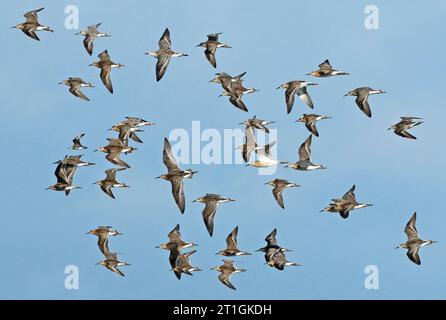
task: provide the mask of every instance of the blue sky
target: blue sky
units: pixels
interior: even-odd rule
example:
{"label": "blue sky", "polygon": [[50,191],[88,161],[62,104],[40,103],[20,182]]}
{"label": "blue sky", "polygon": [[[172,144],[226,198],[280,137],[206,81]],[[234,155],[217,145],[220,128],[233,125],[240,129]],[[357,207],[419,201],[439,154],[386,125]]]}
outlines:
{"label": "blue sky", "polygon": [[[0,298],[55,299],[384,299],[445,298],[445,238],[446,216],[439,209],[446,196],[442,123],[445,111],[439,100],[444,84],[443,32],[446,6],[442,0],[408,4],[404,1],[287,1],[264,3],[228,0],[223,2],[179,1],[146,4],[140,1],[57,1],[25,1],[5,3],[2,8],[0,35],[5,44],[0,53],[2,98],[1,154],[2,176],[0,240],[2,251]],[[297,99],[292,114],[286,115],[283,92],[274,87],[293,79],[311,80],[320,84],[310,89],[316,112],[334,117],[318,124],[320,138],[313,138],[313,161],[327,165],[328,171],[300,172],[279,168],[274,176],[258,176],[256,169],[238,165],[187,165],[200,172],[185,183],[187,207],[182,217],[172,199],[169,183],[153,178],[166,171],[161,159],[163,138],[176,128],[190,130],[192,121],[199,120],[202,128],[229,129],[253,115],[278,122],[270,127],[278,129],[278,158],[294,162],[298,146],[309,136],[303,125],[292,122],[311,110]],[[132,188],[116,191],[114,201],[90,183],[103,178],[103,171],[113,166],[92,150],[105,144],[111,125],[132,114],[158,123],[139,136],[145,141],[134,153],[123,158],[133,167],[117,176]],[[221,257],[213,254],[224,247],[226,235],[238,224],[240,248],[251,252],[264,245],[264,237],[277,226],[279,243],[294,250],[287,257],[304,265],[281,272],[265,266],[261,253],[235,259],[238,266],[249,270],[232,278],[236,293],[223,286],[209,268],[221,263]],[[55,181],[53,162],[63,157],[74,136],[85,131],[85,159],[98,163],[95,167],[79,168],[74,182],[84,188],[69,195],[43,190]],[[168,252],[154,248],[178,222],[185,240],[199,243],[198,251],[191,262],[205,271],[178,281],[169,270]],[[121,257],[133,265],[123,268],[125,279],[94,265],[101,257],[95,238],[84,233],[98,225],[111,225],[125,234],[110,240],[110,248],[126,254]],[[250,111],[246,114],[232,107],[226,99],[218,98],[221,88],[208,82],[218,70],[236,74],[247,71],[245,84],[261,90],[244,99]],[[66,4],[79,6],[81,27],[102,21],[101,29],[113,37],[96,41],[92,58],[83,49],[82,39],[64,27]],[[422,237],[440,242],[421,251],[422,266],[415,266],[396,245],[405,240],[404,226],[415,209],[418,213],[417,227]],[[167,26],[170,30],[174,50],[190,53],[188,57],[174,59],[161,82],[155,82],[155,60],[143,53],[157,48],[157,41]],[[353,212],[348,220],[318,212],[334,197],[340,196],[355,183],[357,199],[375,206]],[[190,201],[209,192],[235,198],[237,202],[221,205],[217,213],[213,239],[208,236],[201,218],[203,206]],[[43,6],[39,21],[56,29],[54,34],[40,32],[40,43],[9,27],[21,22],[23,13]],[[127,66],[112,72],[115,94],[109,94],[99,80],[99,70],[88,66],[103,49],[108,49],[113,60]],[[389,92],[370,99],[373,119],[361,113],[352,99],[341,96],[359,86],[369,86]],[[233,47],[217,52],[218,69],[214,70],[196,45],[213,32],[224,32],[220,39]],[[419,140],[405,140],[386,130],[402,116],[423,116],[425,123],[413,131]],[[56,83],[70,76],[80,76],[97,87],[83,90],[92,101],[81,102]],[[303,187],[284,192],[286,211],[280,210],[265,182],[275,177],[288,179]],[[316,80],[305,75],[328,57],[334,67],[350,72],[350,76]],[[380,29],[364,29],[364,8],[371,3],[380,8]],[[64,289],[64,267],[75,264],[80,270],[79,290]],[[380,271],[380,290],[364,289],[365,266],[376,265]]]}

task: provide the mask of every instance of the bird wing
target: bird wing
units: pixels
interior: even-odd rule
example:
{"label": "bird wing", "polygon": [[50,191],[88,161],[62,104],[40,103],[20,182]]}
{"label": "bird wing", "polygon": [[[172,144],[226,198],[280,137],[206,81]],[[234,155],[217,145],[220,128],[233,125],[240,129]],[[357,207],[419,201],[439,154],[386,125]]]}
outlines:
{"label": "bird wing", "polygon": [[40,41],[39,37],[37,35],[34,30],[35,29],[22,29],[23,32],[28,36],[38,41]]}
{"label": "bird wing", "polygon": [[276,143],[276,141],[274,141],[262,147],[262,148],[254,150],[258,156],[258,159],[261,161],[266,161],[271,159],[270,154],[270,150]]}
{"label": "bird wing", "polygon": [[24,14],[25,19],[26,17],[26,22],[37,23],[38,23],[38,17],[37,13],[44,9],[45,8],[41,8],[39,9],[35,9],[37,10],[30,11]]}
{"label": "bird wing", "polygon": [[313,134],[318,137],[319,137],[319,135],[318,131],[316,127],[316,121],[314,120],[310,120],[305,123],[306,128]]}
{"label": "bird wing", "polygon": [[119,261],[118,258],[117,253],[113,252],[107,252],[109,253],[105,254],[106,260],[113,261]]}
{"label": "bird wing", "polygon": [[170,50],[171,48],[170,31],[166,28],[158,43],[160,51],[161,50]]}
{"label": "bird wing", "polygon": [[124,273],[115,266],[112,266],[106,265],[106,268],[110,270],[115,273],[119,274],[121,276],[125,276]]}
{"label": "bird wing", "polygon": [[167,54],[160,54],[157,59],[156,70],[156,80],[159,81],[164,75],[166,71],[170,61],[171,56]]}
{"label": "bird wing", "polygon": [[87,29],[92,29],[97,30],[98,28],[102,23],[98,23],[94,25],[87,26]]}
{"label": "bird wing", "polygon": [[332,67],[328,59],[325,60],[325,61],[318,65],[318,67],[322,70],[332,70]]}
{"label": "bird wing", "polygon": [[309,136],[301,145],[298,150],[298,155],[299,161],[310,161],[311,155],[311,149],[312,135],[309,135]]}
{"label": "bird wing", "polygon": [[69,179],[67,175],[66,169],[66,165],[67,157],[65,157],[57,166],[55,170],[54,175],[56,176],[57,180],[58,183],[69,184]]}
{"label": "bird wing", "polygon": [[83,133],[81,134],[80,135],[75,137],[72,141],[75,146],[81,146],[81,144],[80,140],[85,134]]}
{"label": "bird wing", "polygon": [[238,226],[233,229],[233,230],[228,236],[226,239],[227,249],[232,250],[237,249],[237,242],[238,230]]}
{"label": "bird wing", "polygon": [[406,253],[409,259],[416,264],[419,265],[421,264],[421,261],[418,252],[419,254],[419,247],[416,248],[412,247]]}
{"label": "bird wing", "polygon": [[74,175],[77,169],[77,165],[78,164],[74,163],[67,162],[65,165],[65,169],[64,167],[66,178],[67,178],[67,182],[70,186],[71,185],[74,177]]}
{"label": "bird wing", "polygon": [[239,95],[235,94],[231,94],[229,101],[236,107],[243,111],[248,112],[248,110],[246,106],[242,100],[242,96],[241,94]]}
{"label": "bird wing", "polygon": [[91,101],[90,100],[80,89],[81,89],[81,85],[79,84],[71,84],[69,90],[70,93],[79,98],[87,101]]}
{"label": "bird wing", "polygon": [[169,232],[168,237],[170,241],[177,241],[181,239],[180,229],[180,225],[178,223],[173,230]]}
{"label": "bird wing", "polygon": [[101,187],[102,191],[106,193],[109,196],[114,199],[115,199],[115,197],[111,189],[111,186],[105,187],[107,186],[101,185]]}
{"label": "bird wing", "polygon": [[232,273],[233,272],[227,271],[223,271],[218,277],[219,280],[226,286],[234,290],[236,290],[236,289],[230,281],[230,277]]}
{"label": "bird wing", "polygon": [[410,219],[406,224],[404,232],[405,232],[408,238],[408,241],[419,239],[418,232],[416,228],[416,212],[414,212],[414,213]]}
{"label": "bird wing", "polygon": [[89,35],[88,32],[83,41],[84,46],[86,50],[89,54],[90,55],[92,55],[93,51],[93,42],[95,38],[95,37],[90,34]]}
{"label": "bird wing", "polygon": [[131,132],[130,134],[130,138],[134,141],[139,143],[143,143],[143,141],[137,136],[135,132]]}
{"label": "bird wing", "polygon": [[276,249],[270,257],[270,261],[272,261],[275,268],[279,270],[284,270],[284,268],[287,262],[288,262],[285,255],[282,250],[283,249]]}
{"label": "bird wing", "polygon": [[207,35],[208,41],[218,41],[218,36],[222,33],[216,33],[214,34],[209,34]]}
{"label": "bird wing", "polygon": [[360,93],[355,100],[356,103],[360,110],[364,113],[369,117],[373,116],[372,115],[370,107],[368,102],[368,98],[369,94],[367,93],[360,94],[362,93]]}
{"label": "bird wing", "polygon": [[206,48],[204,52],[207,59],[211,64],[215,69],[217,66],[215,55],[216,49],[217,49],[217,45],[215,44],[208,43]]}
{"label": "bird wing", "polygon": [[170,142],[166,139],[168,138],[164,138],[163,157],[163,162],[167,168],[169,172],[173,170],[180,170],[178,164],[177,160],[174,157],[172,153]]}
{"label": "bird wing", "polygon": [[340,210],[339,211],[340,216],[344,219],[347,219],[349,215],[350,207],[345,207],[344,209],[344,207]]}
{"label": "bird wing", "polygon": [[177,261],[177,260],[180,254],[180,251],[178,247],[175,247],[170,250],[169,258],[169,262],[173,270],[174,269],[175,269]]}
{"label": "bird wing", "polygon": [[416,120],[420,120],[424,118],[416,117],[404,116],[399,118],[403,120],[410,120],[408,121]]}
{"label": "bird wing", "polygon": [[216,201],[207,201],[204,209],[202,213],[203,219],[209,234],[212,238],[214,225],[214,220],[216,212],[218,206],[218,202]]}
{"label": "bird wing", "polygon": [[276,237],[277,231],[276,227],[265,239],[265,240],[269,246],[276,245],[277,243]]}
{"label": "bird wing", "polygon": [[302,87],[298,89],[297,92],[298,95],[303,102],[311,108],[315,107],[314,106],[310,96],[309,96],[307,92],[307,88],[306,87]]}
{"label": "bird wing", "polygon": [[107,50],[106,50],[102,52],[98,55],[98,59],[99,58],[101,62],[107,62],[111,61],[110,58],[110,57]]}
{"label": "bird wing", "polygon": [[119,151],[114,151],[108,154],[107,154],[105,158],[112,163],[123,167],[130,168],[130,167],[127,163],[120,159],[120,156],[121,152]]}
{"label": "bird wing", "polygon": [[120,126],[119,127],[119,140],[123,141],[128,139],[130,136],[132,132],[131,133],[132,126],[125,124]]}
{"label": "bird wing", "polygon": [[246,126],[245,129],[245,143],[243,146],[242,155],[245,162],[249,162],[250,155],[251,153],[254,149],[256,143],[255,141],[255,137],[254,130],[252,126]]}
{"label": "bird wing", "polygon": [[111,182],[117,182],[116,177],[116,172],[118,171],[122,171],[127,169],[125,168],[113,168],[105,171],[106,175],[106,180],[110,181]]}
{"label": "bird wing", "polygon": [[171,180],[172,192],[172,194],[178,207],[179,208],[181,213],[184,213],[185,209],[185,197],[184,192],[183,179],[180,177]]}
{"label": "bird wing", "polygon": [[274,197],[281,208],[284,209],[284,202],[282,194],[283,190],[283,186],[277,185],[272,191]]}
{"label": "bird wing", "polygon": [[397,128],[394,132],[398,135],[402,137],[410,139],[415,139],[413,140],[417,139],[417,138],[408,132],[407,132],[405,128],[401,129],[399,129]]}
{"label": "bird wing", "polygon": [[108,245],[108,235],[106,234],[99,234],[98,236],[98,240],[97,244],[101,252],[107,257],[110,253]]}
{"label": "bird wing", "polygon": [[295,87],[291,86],[287,88],[285,92],[285,98],[287,109],[287,110],[288,115],[291,111],[294,103],[296,91],[298,89]]}
{"label": "bird wing", "polygon": [[100,76],[103,83],[110,92],[113,93],[113,86],[111,80],[111,66],[102,66],[101,69]]}
{"label": "bird wing", "polygon": [[356,200],[354,192],[355,190],[355,185],[354,185],[343,195],[342,199],[352,202],[355,202]]}
{"label": "bird wing", "polygon": [[122,141],[120,139],[112,138],[107,138],[107,139],[109,142],[108,146],[115,147],[122,147],[123,145]]}

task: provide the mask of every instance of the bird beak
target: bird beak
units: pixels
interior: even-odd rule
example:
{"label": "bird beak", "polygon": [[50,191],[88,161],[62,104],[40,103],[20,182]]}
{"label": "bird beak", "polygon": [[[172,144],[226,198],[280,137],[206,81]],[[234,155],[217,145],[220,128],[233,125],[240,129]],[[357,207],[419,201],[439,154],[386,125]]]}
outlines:
{"label": "bird beak", "polygon": [[348,93],[343,96],[344,97],[349,96],[349,93]]}
{"label": "bird beak", "polygon": [[192,202],[197,202],[197,200],[193,200]]}
{"label": "bird beak", "polygon": [[280,89],[281,87],[282,86],[278,86],[277,88],[276,86],[276,89]]}
{"label": "bird beak", "polygon": [[13,27],[10,28],[12,29],[17,28],[17,26],[13,26]]}
{"label": "bird beak", "polygon": [[316,83],[307,83],[307,85],[319,85]]}
{"label": "bird beak", "polygon": [[401,247],[398,246],[396,247],[395,248],[395,249],[399,249]]}

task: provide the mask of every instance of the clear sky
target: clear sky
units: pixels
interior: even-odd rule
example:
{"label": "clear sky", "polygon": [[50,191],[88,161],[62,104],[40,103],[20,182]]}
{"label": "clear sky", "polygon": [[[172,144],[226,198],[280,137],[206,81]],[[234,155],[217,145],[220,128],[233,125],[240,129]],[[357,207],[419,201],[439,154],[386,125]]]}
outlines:
{"label": "clear sky", "polygon": [[[361,299],[446,298],[446,215],[441,211],[445,196],[444,108],[440,93],[445,89],[444,38],[446,7],[443,0],[413,3],[402,1],[286,1],[262,3],[255,1],[177,1],[149,3],[141,1],[73,1],[12,1],[2,4],[0,36],[5,45],[0,52],[2,100],[1,105],[1,157],[2,176],[0,239],[2,256],[0,298],[55,299]],[[296,161],[298,147],[309,135],[304,126],[293,121],[311,110],[297,99],[292,114],[286,115],[283,90],[274,90],[280,83],[300,79],[318,82],[310,91],[317,113],[334,117],[318,123],[320,138],[313,138],[313,160],[328,167],[327,171],[301,172],[280,168],[274,176],[260,176],[255,169],[239,165],[185,164],[200,172],[185,183],[187,205],[185,214],[181,216],[172,198],[169,182],[153,179],[166,170],[162,162],[162,140],[178,127],[191,131],[192,121],[200,121],[201,129],[239,129],[238,123],[253,115],[276,122],[279,160]],[[139,135],[144,142],[135,153],[123,157],[133,168],[118,173],[118,178],[132,188],[115,191],[116,200],[112,200],[91,183],[104,177],[103,171],[113,166],[92,149],[106,144],[107,129],[127,116],[137,116],[158,123]],[[264,245],[264,237],[277,226],[279,244],[295,250],[286,257],[303,265],[280,272],[265,265],[262,253],[235,259],[238,266],[249,270],[231,278],[238,291],[231,291],[217,280],[218,273],[208,269],[221,263],[221,257],[213,254],[224,247],[226,235],[238,224],[240,249],[252,252]],[[74,183],[83,187],[68,196],[44,189],[55,182],[53,162],[64,157],[73,137],[84,131],[85,160],[96,162],[97,166],[78,169]],[[167,251],[153,248],[167,239],[167,233],[179,222],[184,240],[199,243],[198,251],[190,261],[204,271],[178,281],[170,270]],[[111,225],[125,235],[110,239],[110,247],[132,266],[121,268],[127,277],[121,277],[93,264],[102,259],[94,237],[84,233],[99,225]],[[244,98],[250,112],[244,113],[230,105],[226,98],[218,98],[222,88],[208,82],[220,70],[234,75],[246,71],[245,84],[261,90]],[[101,30],[112,34],[111,38],[97,40],[92,58],[84,50],[81,37],[64,27],[65,5],[78,5],[81,27],[102,21]],[[408,260],[404,251],[393,248],[405,240],[404,225],[415,210],[418,214],[417,226],[422,238],[440,241],[421,250],[422,266],[417,266]],[[170,30],[174,50],[190,53],[188,57],[174,59],[160,83],[155,82],[155,59],[142,53],[156,49],[158,40],[167,26]],[[336,215],[318,213],[332,198],[341,196],[355,183],[357,199],[375,206],[353,212],[347,221]],[[208,236],[201,217],[202,205],[190,202],[210,191],[238,200],[218,207],[213,239]],[[55,33],[39,32],[40,43],[10,28],[23,20],[22,13],[44,6],[39,21],[55,29]],[[112,72],[115,94],[110,95],[100,81],[98,69],[87,66],[106,48],[114,61],[127,65]],[[389,92],[369,99],[374,117],[369,120],[357,107],[352,97],[341,97],[351,89],[366,85]],[[217,51],[218,67],[215,71],[205,59],[202,48],[194,48],[208,33],[223,32],[220,40],[233,47]],[[405,140],[386,130],[402,116],[423,116],[425,123],[412,131],[419,140]],[[284,192],[286,211],[278,207],[266,182],[277,177],[300,183],[302,187]],[[57,83],[70,76],[79,76],[97,86],[83,91],[92,101],[82,102]],[[320,79],[305,76],[327,57],[335,67],[350,72],[351,76]],[[366,30],[364,8],[371,3],[380,8],[379,30]],[[379,270],[379,290],[364,289],[365,266],[376,265]],[[64,289],[66,265],[79,267],[79,290]]]}

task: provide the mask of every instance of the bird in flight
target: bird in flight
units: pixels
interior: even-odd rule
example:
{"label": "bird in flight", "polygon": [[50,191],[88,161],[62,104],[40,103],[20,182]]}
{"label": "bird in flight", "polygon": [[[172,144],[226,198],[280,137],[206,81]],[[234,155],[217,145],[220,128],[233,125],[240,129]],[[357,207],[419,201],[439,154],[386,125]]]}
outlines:
{"label": "bird in flight", "polygon": [[207,59],[214,68],[218,67],[217,66],[216,57],[215,59],[215,54],[218,48],[231,48],[229,45],[222,43],[218,41],[218,37],[223,33],[219,33],[211,34],[207,35],[208,40],[197,45],[196,47],[204,47],[205,49],[204,53]]}
{"label": "bird in flight", "polygon": [[20,30],[28,36],[33,39],[40,41],[39,37],[37,36],[36,31],[44,31],[55,32],[50,27],[41,25],[38,20],[38,12],[39,12],[45,8],[41,8],[25,13],[24,16],[26,19],[26,21],[22,23],[18,24],[11,28],[16,28]]}
{"label": "bird in flight", "polygon": [[166,71],[172,57],[179,57],[188,56],[188,54],[176,52],[172,51],[171,46],[170,31],[166,28],[158,43],[159,48],[157,51],[153,51],[145,53],[146,55],[150,55],[157,58],[156,71],[156,80],[159,81],[162,79]]}

